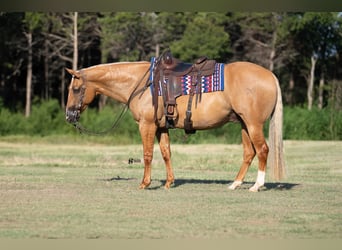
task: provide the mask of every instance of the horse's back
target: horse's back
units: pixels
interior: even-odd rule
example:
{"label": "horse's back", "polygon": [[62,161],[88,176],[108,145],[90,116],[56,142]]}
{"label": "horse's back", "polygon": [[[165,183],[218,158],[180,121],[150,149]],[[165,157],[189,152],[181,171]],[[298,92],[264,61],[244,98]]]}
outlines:
{"label": "horse's back", "polygon": [[277,98],[277,80],[273,73],[264,67],[248,62],[236,62],[225,65],[225,92],[229,99],[233,109],[237,113],[241,116],[262,123],[270,116],[274,108]]}
{"label": "horse's back", "polygon": [[239,85],[240,87],[247,88],[252,88],[256,87],[261,88],[270,88],[274,90],[276,89],[275,80],[273,73],[267,69],[259,65],[253,63],[247,62],[236,62],[225,65],[225,76],[228,81],[228,88],[239,87],[234,85]]}

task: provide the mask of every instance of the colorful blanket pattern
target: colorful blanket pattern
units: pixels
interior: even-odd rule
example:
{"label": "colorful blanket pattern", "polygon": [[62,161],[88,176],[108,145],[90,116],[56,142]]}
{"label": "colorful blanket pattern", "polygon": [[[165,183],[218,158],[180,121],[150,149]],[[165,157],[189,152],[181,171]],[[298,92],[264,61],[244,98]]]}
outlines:
{"label": "colorful blanket pattern", "polygon": [[[205,76],[201,77],[202,93],[208,93],[218,91],[223,91],[224,89],[224,64],[222,63],[216,63],[215,66],[215,70],[213,75]],[[188,95],[190,92],[191,86],[193,82],[198,80],[188,75],[184,75],[186,76],[181,76],[182,90],[182,95]],[[151,61],[150,74],[150,80],[152,83],[153,79],[153,72],[155,61],[155,57],[152,57]],[[161,95],[161,89],[163,88],[159,88],[159,95]],[[152,90],[152,84],[151,86],[151,92]]]}

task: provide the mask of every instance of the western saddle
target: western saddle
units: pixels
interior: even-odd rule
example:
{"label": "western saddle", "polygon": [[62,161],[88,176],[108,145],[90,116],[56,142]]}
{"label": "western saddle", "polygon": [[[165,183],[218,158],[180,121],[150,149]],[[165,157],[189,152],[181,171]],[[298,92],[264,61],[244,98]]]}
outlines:
{"label": "western saddle", "polygon": [[184,127],[185,133],[190,134],[195,133],[195,132],[191,118],[192,112],[191,114],[192,100],[194,95],[196,94],[196,106],[197,108],[197,103],[201,101],[202,87],[201,80],[202,76],[213,75],[216,61],[208,59],[204,56],[197,59],[194,64],[189,63],[185,63],[173,57],[170,51],[168,50],[156,59],[154,70],[153,89],[153,103],[155,111],[155,118],[157,122],[157,118],[156,115],[158,107],[158,93],[161,91],[164,102],[164,109],[166,120],[166,128],[174,128],[174,121],[177,117],[174,112],[176,105],[176,98],[182,95],[182,86],[181,77],[186,75],[192,77],[192,83],[190,89],[187,109],[186,112],[186,116],[184,120]]}

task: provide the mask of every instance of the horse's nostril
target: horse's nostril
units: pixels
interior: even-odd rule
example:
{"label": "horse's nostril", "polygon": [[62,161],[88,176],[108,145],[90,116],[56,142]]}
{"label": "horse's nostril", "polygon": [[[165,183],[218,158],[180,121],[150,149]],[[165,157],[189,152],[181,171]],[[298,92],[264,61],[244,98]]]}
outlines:
{"label": "horse's nostril", "polygon": [[66,120],[70,123],[76,123],[78,120],[80,116],[79,114],[81,113],[77,110],[72,110],[68,109],[67,111],[66,109]]}

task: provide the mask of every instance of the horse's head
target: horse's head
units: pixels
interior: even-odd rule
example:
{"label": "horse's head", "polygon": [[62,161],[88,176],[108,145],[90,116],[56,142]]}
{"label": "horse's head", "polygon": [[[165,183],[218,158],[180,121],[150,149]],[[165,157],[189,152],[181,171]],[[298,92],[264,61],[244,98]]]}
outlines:
{"label": "horse's head", "polygon": [[95,89],[87,84],[86,78],[82,72],[69,69],[65,69],[73,76],[71,82],[69,86],[68,98],[66,108],[66,120],[71,123],[75,123],[79,120],[81,112],[85,110],[90,102],[94,99],[95,95]]}

